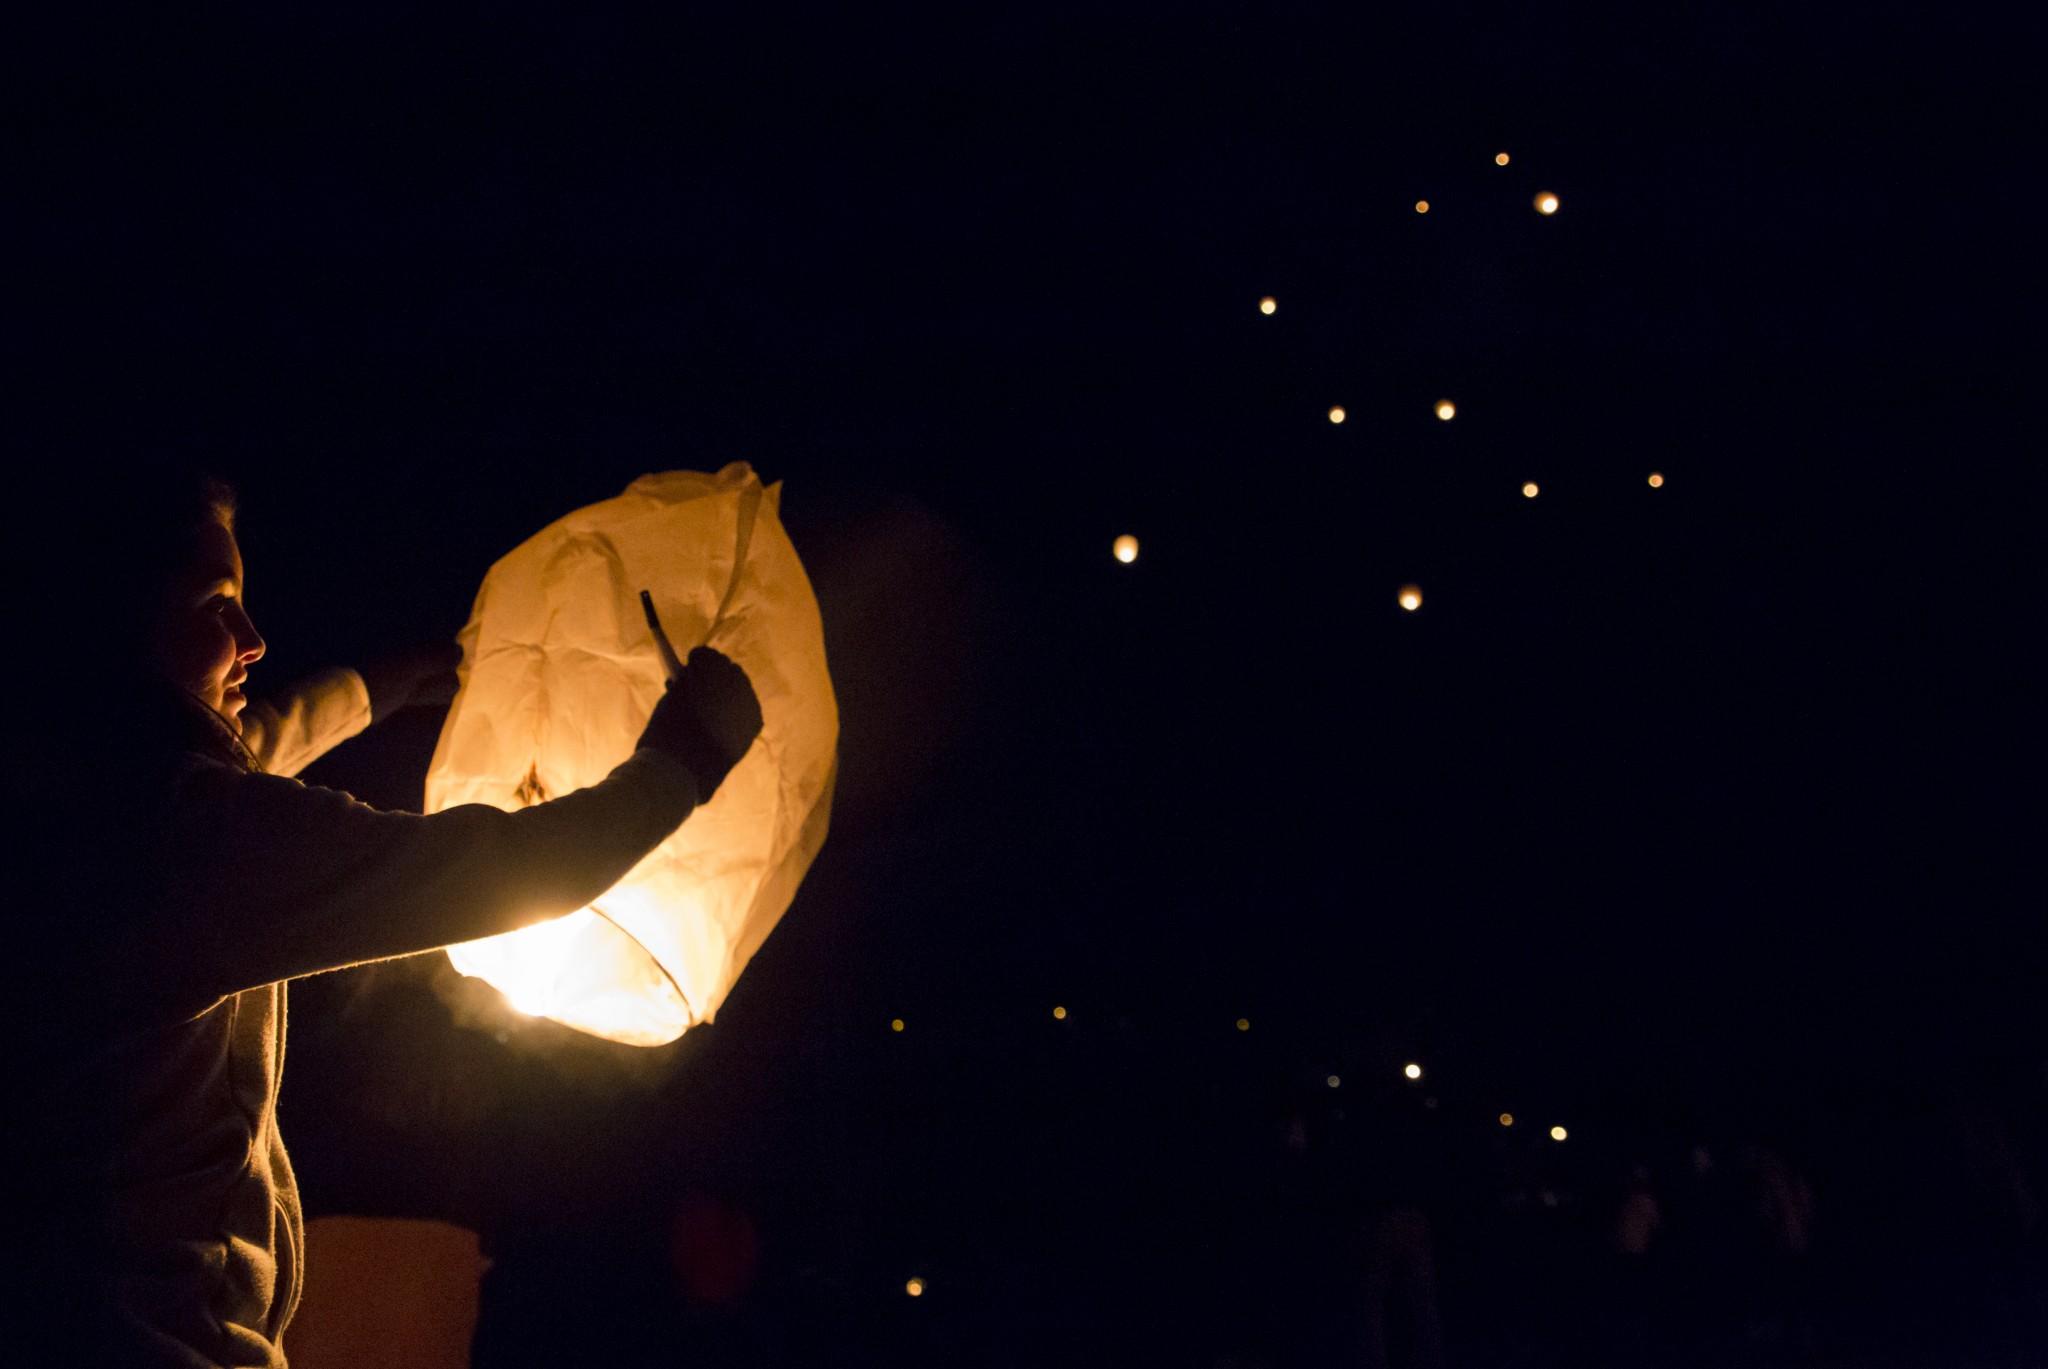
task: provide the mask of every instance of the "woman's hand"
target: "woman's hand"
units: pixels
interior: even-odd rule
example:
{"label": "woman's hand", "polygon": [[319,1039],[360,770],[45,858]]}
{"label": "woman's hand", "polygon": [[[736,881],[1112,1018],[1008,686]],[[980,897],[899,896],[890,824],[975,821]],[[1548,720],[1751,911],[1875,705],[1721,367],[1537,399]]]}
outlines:
{"label": "woman's hand", "polygon": [[700,803],[708,801],[728,773],[743,758],[764,726],[757,695],[741,667],[712,648],[700,647],[691,652],[681,672],[658,703],[637,745],[664,751],[683,763],[698,781]]}
{"label": "woman's hand", "polygon": [[358,668],[369,694],[373,724],[408,706],[447,705],[453,700],[458,686],[457,668],[461,659],[461,648],[452,641],[436,641],[412,646],[380,657]]}

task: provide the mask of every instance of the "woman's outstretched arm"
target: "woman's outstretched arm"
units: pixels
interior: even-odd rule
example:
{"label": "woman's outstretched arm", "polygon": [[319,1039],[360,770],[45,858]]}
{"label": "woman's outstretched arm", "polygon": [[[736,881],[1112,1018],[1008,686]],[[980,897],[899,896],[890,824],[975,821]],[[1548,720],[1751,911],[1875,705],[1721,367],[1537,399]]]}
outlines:
{"label": "woman's outstretched arm", "polygon": [[197,759],[181,778],[162,852],[166,899],[122,959],[140,992],[180,1010],[200,1011],[221,996],[267,983],[510,931],[574,911],[601,896],[682,822],[698,803],[698,782],[687,767],[668,754],[643,746],[596,785],[519,812],[467,804],[427,816],[377,810],[343,793]]}
{"label": "woman's outstretched arm", "polygon": [[352,669],[338,668],[323,671],[297,682],[279,694],[251,701],[241,714],[241,739],[267,774],[294,776],[325,752],[362,732],[373,720],[372,698],[361,673]]}

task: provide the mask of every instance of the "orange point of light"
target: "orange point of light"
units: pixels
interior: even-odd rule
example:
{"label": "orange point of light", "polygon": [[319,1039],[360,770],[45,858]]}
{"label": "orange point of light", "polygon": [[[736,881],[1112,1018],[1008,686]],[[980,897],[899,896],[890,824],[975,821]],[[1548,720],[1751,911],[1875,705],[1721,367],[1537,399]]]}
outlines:
{"label": "orange point of light", "polygon": [[1647,483],[1652,488],[1661,488],[1664,483],[1664,477],[1659,472],[1653,472],[1649,475]]}
{"label": "orange point of light", "polygon": [[1525,498],[1534,499],[1540,492],[1537,482],[1529,481],[1522,484],[1521,491]]}
{"label": "orange point of light", "polygon": [[1437,402],[1434,409],[1436,416],[1443,421],[1449,421],[1455,416],[1456,410],[1455,404],[1446,398]]}
{"label": "orange point of light", "polygon": [[1340,424],[1344,422],[1346,417],[1346,411],[1340,406],[1333,406],[1328,412],[1328,419],[1333,424]]}
{"label": "orange point of light", "polygon": [[1503,151],[1496,154],[1494,160],[1495,164],[1501,166],[1505,166],[1509,164],[1510,158],[1507,152]]}
{"label": "orange point of light", "polygon": [[1567,1129],[1561,1125],[1556,1125],[1551,1128],[1549,1134],[1554,1141],[1561,1142],[1565,1141],[1568,1136]]}
{"label": "orange point of light", "polygon": [[1514,1123],[1514,1118],[1512,1114],[1504,1111],[1498,1118],[1499,1124],[1503,1127],[1511,1127]]}
{"label": "orange point of light", "polygon": [[1259,302],[1259,311],[1265,315],[1271,315],[1275,313],[1277,308],[1277,300],[1271,296],[1265,296]]}
{"label": "orange point of light", "polygon": [[1429,210],[1430,206],[1428,201],[1425,199],[1416,201],[1414,209],[1417,214],[1426,214]]}
{"label": "orange point of light", "polygon": [[925,1290],[924,1281],[920,1278],[913,1277],[906,1282],[905,1289],[906,1293],[913,1298],[922,1296]]}
{"label": "orange point of light", "polygon": [[1416,610],[1421,606],[1423,599],[1422,593],[1419,587],[1414,585],[1408,585],[1401,588],[1398,595],[1398,602],[1403,609],[1412,612]]}
{"label": "orange point of light", "polygon": [[1067,1016],[1067,1010],[1062,1006],[1055,1006],[1052,1011],[1053,1017],[1057,1020],[1064,1020]]}
{"label": "orange point of light", "polygon": [[1559,199],[1555,194],[1544,192],[1537,195],[1534,199],[1533,204],[1538,213],[1547,216],[1555,214],[1559,207]]}
{"label": "orange point of light", "polygon": [[1235,1027],[1240,1032],[1248,1032],[1251,1027],[1250,1021],[1246,1018],[1241,1018],[1236,1020]]}
{"label": "orange point of light", "polygon": [[1117,537],[1113,544],[1113,554],[1116,560],[1125,564],[1135,563],[1139,553],[1139,541],[1135,536],[1128,534]]}
{"label": "orange point of light", "polygon": [[899,1017],[891,1020],[890,1026],[892,1031],[899,1033],[905,1031],[905,1021]]}

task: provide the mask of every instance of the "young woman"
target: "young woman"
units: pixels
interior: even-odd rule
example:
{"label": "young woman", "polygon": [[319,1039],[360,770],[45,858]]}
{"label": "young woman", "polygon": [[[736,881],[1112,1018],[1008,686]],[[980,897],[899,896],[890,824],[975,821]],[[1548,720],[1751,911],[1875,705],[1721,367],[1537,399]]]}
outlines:
{"label": "young woman", "polygon": [[247,611],[232,492],[214,480],[152,473],[100,498],[70,564],[49,570],[60,612],[36,624],[51,683],[6,792],[29,878],[18,881],[10,923],[28,984],[10,1000],[15,1142],[10,1209],[21,1217],[6,1339],[13,1352],[47,1341],[53,1362],[216,1369],[284,1365],[280,1342],[300,1291],[303,1230],[294,1180],[276,1122],[289,979],[503,932],[572,911],[602,894],[707,799],[759,734],[760,707],[744,674],[727,658],[700,648],[657,706],[636,751],[599,784],[515,814],[471,804],[428,816],[381,811],[290,777],[321,753],[392,711],[453,662],[448,647],[406,654],[376,669],[327,671],[268,704],[244,694],[265,649]]}

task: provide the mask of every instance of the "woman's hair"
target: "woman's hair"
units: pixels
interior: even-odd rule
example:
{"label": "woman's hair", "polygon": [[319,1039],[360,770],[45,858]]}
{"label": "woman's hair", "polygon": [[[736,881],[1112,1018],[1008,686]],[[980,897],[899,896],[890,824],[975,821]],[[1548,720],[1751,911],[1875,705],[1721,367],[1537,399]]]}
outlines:
{"label": "woman's hair", "polygon": [[16,538],[15,551],[25,552],[27,620],[15,643],[17,650],[47,651],[56,713],[47,738],[63,765],[86,764],[98,771],[124,771],[139,781],[161,774],[181,756],[195,750],[248,769],[255,763],[231,722],[188,691],[162,678],[154,666],[154,632],[169,603],[168,590],[190,567],[204,530],[215,523],[233,529],[239,503],[233,485],[201,467],[168,461],[137,463],[45,493],[30,506],[36,523]]}

